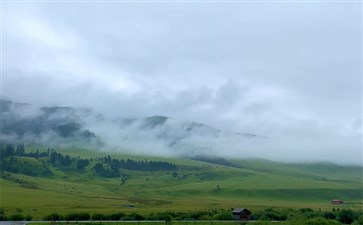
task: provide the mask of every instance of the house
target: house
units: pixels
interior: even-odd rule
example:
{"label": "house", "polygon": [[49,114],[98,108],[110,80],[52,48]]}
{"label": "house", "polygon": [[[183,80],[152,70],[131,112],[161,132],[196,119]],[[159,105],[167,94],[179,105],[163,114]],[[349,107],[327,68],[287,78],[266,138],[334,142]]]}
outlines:
{"label": "house", "polygon": [[232,209],[233,218],[236,220],[243,220],[245,221],[250,219],[251,211],[247,209],[243,208],[234,208],[236,209]]}
{"label": "house", "polygon": [[331,204],[334,205],[340,205],[344,204],[344,201],[339,199],[335,199],[331,201]]}

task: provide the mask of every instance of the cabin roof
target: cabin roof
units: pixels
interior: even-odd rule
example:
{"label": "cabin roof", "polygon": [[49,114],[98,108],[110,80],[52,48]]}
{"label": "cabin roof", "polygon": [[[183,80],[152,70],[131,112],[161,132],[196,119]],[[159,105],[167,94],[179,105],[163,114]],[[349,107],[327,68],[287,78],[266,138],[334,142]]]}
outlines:
{"label": "cabin roof", "polygon": [[247,209],[243,208],[236,208],[232,210],[232,213],[236,213],[247,212],[251,212]]}

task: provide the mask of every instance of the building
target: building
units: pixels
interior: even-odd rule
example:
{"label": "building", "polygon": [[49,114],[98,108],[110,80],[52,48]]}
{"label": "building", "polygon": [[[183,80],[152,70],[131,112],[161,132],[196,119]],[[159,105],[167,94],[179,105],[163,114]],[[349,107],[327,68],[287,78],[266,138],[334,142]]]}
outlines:
{"label": "building", "polygon": [[236,220],[245,220],[245,221],[250,219],[251,211],[247,210],[249,209],[241,208],[234,208],[236,209],[232,209],[233,218]]}
{"label": "building", "polygon": [[331,204],[334,205],[340,205],[344,204],[344,201],[339,199],[335,199],[331,201]]}

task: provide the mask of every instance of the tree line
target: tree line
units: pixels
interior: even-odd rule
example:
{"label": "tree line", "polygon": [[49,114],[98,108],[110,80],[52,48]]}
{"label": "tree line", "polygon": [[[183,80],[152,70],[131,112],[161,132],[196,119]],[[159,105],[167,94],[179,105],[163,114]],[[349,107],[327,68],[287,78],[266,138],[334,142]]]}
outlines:
{"label": "tree line", "polygon": [[[252,212],[250,220],[259,222],[252,223],[259,225],[267,225],[272,221],[284,221],[291,225],[333,225],[346,224],[359,225],[363,224],[363,216],[361,211],[356,211],[349,209],[341,209],[326,211],[314,210],[309,208],[293,209],[286,208],[286,209],[267,208],[253,212]],[[105,220],[140,221],[146,220],[157,221],[164,221],[168,222],[184,220],[191,220],[208,221],[215,220],[232,221],[233,219],[230,209],[211,209],[209,210],[187,211],[188,212],[175,211],[159,212],[147,214],[139,214],[135,212],[129,213],[119,212],[108,214],[97,213],[91,214],[85,212],[71,213],[64,215],[53,213],[47,215],[42,218],[45,221],[66,221]],[[4,210],[0,209],[0,220],[31,220],[32,216],[24,216],[18,213],[8,216],[4,215]]]}
{"label": "tree line", "polygon": [[[88,165],[95,175],[103,177],[119,177],[122,175],[121,171],[124,170],[149,171],[164,171],[177,170],[177,165],[163,161],[150,161],[144,160],[138,161],[130,159],[121,159],[111,158],[111,156],[102,157],[98,157],[95,159],[83,159],[79,157],[72,157],[69,155],[61,153],[49,148],[45,151],[42,152],[37,149],[34,151],[26,151],[24,145],[0,144],[0,155],[1,163],[0,168],[5,171],[37,176],[38,175],[45,175],[43,176],[52,175],[48,167],[51,166],[66,172],[71,171],[84,172]],[[41,163],[36,168],[33,164],[33,168],[27,161],[21,160],[16,157],[26,157],[33,158],[39,161]],[[94,160],[94,163],[90,163]]]}
{"label": "tree line", "polygon": [[166,171],[177,170],[177,166],[171,163],[163,161],[149,161],[145,160],[137,161],[129,159],[123,160],[125,159],[118,159],[112,158],[108,155],[107,157],[103,157],[97,158],[97,163],[93,166],[93,170],[100,176],[113,177],[117,177],[121,175],[120,171],[124,170],[124,169],[128,170],[145,171]]}

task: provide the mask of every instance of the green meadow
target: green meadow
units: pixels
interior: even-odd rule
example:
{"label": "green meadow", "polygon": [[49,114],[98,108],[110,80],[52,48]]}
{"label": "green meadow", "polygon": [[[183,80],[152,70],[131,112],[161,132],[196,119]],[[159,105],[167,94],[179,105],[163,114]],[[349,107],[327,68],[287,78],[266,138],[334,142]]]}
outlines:
{"label": "green meadow", "polygon": [[[343,208],[362,209],[362,167],[354,166],[342,166],[328,163],[298,164],[279,163],[263,160],[230,160],[234,166],[227,166],[182,158],[166,158],[119,154],[114,152],[102,152],[77,149],[56,149],[60,153],[83,159],[93,159],[83,172],[72,170],[62,170],[48,165],[45,158],[37,160],[33,158],[16,156],[16,164],[25,167],[34,168],[43,173],[44,165],[51,171],[52,176],[40,175],[27,175],[21,172],[1,171],[1,186],[0,205],[6,214],[20,213],[26,215],[31,215],[35,221],[51,213],[57,213],[63,215],[75,212],[100,213],[107,214],[117,212],[148,214],[155,212],[205,210],[219,208],[229,209],[236,207],[248,208],[252,210],[267,208],[310,208],[320,210],[331,210],[335,208]],[[96,162],[97,157],[103,157],[108,155],[115,159],[156,160],[169,162],[176,165],[177,169],[169,171],[140,171],[121,169],[121,177],[126,177],[127,181],[122,182],[120,177],[101,177],[94,174],[92,167]],[[342,206],[331,205],[331,199],[342,199],[346,203]]]}

